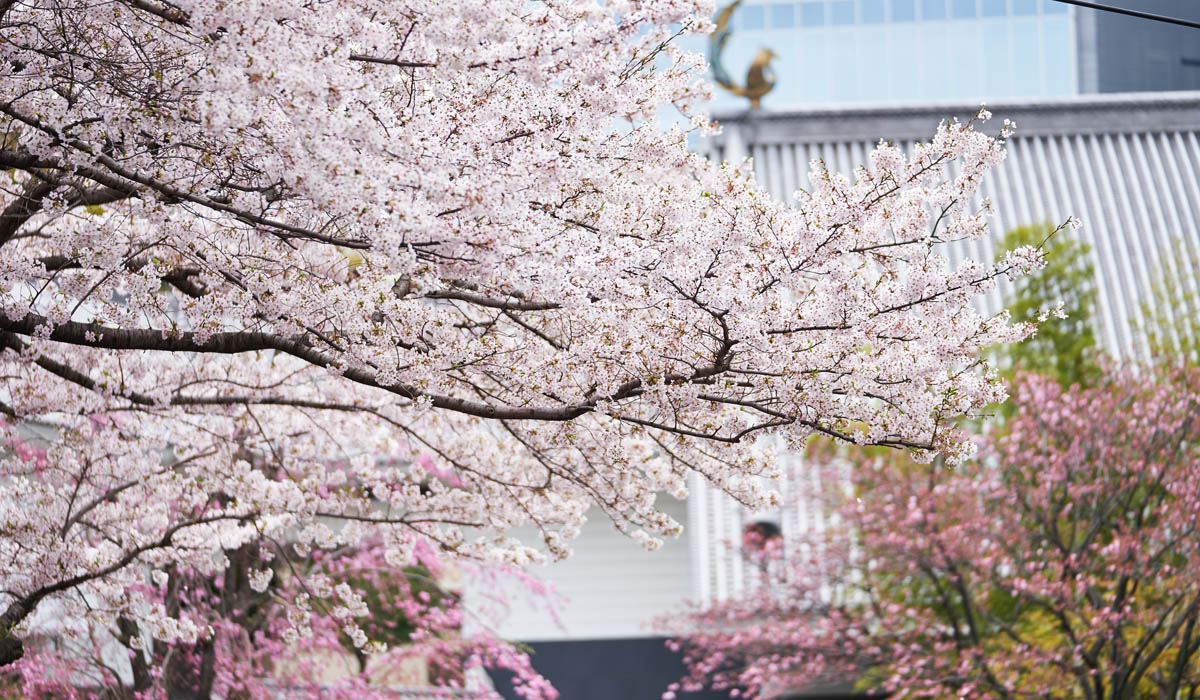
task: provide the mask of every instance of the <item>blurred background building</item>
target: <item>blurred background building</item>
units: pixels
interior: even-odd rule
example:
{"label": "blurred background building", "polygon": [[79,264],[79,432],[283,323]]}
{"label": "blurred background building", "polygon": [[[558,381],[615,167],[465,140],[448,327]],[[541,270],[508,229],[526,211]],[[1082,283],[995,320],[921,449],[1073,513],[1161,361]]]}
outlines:
{"label": "blurred background building", "polygon": [[[720,62],[733,77],[741,79],[761,49],[770,49],[777,55],[772,64],[778,83],[762,104],[766,110],[790,110],[831,104],[917,102],[1059,97],[1093,93],[1200,89],[1200,43],[1195,29],[1069,5],[1052,0],[744,0],[732,14],[730,37]],[[1195,0],[1119,0],[1123,7],[1200,22],[1200,3]],[[721,91],[711,107],[717,112],[745,109],[745,100]],[[708,51],[708,39],[688,36],[680,46],[701,53]]]}
{"label": "blurred background building", "polygon": [[[1076,8],[1078,83],[1080,93],[1101,93],[1200,89],[1200,31],[1188,27],[1148,21],[1106,12]],[[1200,3],[1193,0],[1130,0],[1125,6],[1133,9],[1200,22]]]}

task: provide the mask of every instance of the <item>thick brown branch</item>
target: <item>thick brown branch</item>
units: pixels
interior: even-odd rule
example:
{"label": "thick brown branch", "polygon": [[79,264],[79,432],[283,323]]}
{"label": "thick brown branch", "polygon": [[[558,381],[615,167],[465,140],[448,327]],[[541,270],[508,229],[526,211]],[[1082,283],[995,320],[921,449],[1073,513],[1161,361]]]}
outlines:
{"label": "thick brown branch", "polygon": [[57,189],[58,185],[52,182],[34,180],[17,199],[10,203],[0,215],[0,247],[6,244],[16,233],[25,222],[43,208],[43,199]]}
{"label": "thick brown branch", "polygon": [[[194,332],[153,329],[122,329],[87,323],[67,322],[54,327],[48,338],[52,341],[81,346],[117,350],[137,350],[229,354],[272,350],[293,356],[318,367],[337,370],[346,378],[360,384],[385,390],[410,399],[427,398],[433,407],[484,418],[524,420],[569,421],[592,411],[599,400],[617,401],[633,395],[641,385],[639,379],[624,383],[611,393],[574,406],[534,407],[516,407],[490,404],[424,392],[414,387],[400,383],[386,385],[379,383],[373,371],[353,367],[345,368],[339,360],[309,345],[302,336],[288,337],[262,332],[234,332],[216,333],[201,343]],[[14,321],[0,314],[0,330],[31,337],[49,321],[39,314],[28,314]]]}
{"label": "thick brown branch", "polygon": [[[162,281],[173,286],[185,295],[195,298],[199,298],[207,293],[205,286],[194,281],[190,278],[200,274],[200,268],[192,267],[173,268],[161,277]],[[86,269],[79,262],[66,256],[58,255],[39,257],[38,262],[42,263],[48,272],[72,269]],[[136,273],[143,269],[148,262],[143,259],[136,259],[125,263],[125,269],[131,272]]]}
{"label": "thick brown branch", "polygon": [[181,26],[187,26],[190,21],[190,17],[188,13],[178,8],[166,3],[160,4],[156,4],[143,0],[122,0],[125,4],[147,13]]}
{"label": "thick brown branch", "polygon": [[560,305],[554,302],[547,302],[528,301],[517,299],[497,299],[478,293],[460,290],[444,290],[432,292],[426,295],[427,298],[438,299],[459,300],[480,306],[508,311],[535,311],[559,309]]}
{"label": "thick brown branch", "polygon": [[409,61],[393,58],[389,58],[360,54],[350,54],[350,60],[360,62],[389,65],[408,68],[435,67],[435,63],[416,61]]}
{"label": "thick brown branch", "polygon": [[55,160],[37,156],[23,151],[6,150],[0,150],[0,168],[9,169],[28,170],[38,168],[56,168],[59,164]]}

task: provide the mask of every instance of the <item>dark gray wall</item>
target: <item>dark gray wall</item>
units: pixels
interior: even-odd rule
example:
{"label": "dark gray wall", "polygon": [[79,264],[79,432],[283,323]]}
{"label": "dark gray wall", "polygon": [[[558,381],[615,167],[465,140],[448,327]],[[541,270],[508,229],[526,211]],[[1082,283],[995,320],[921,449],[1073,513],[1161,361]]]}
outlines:
{"label": "dark gray wall", "polygon": [[[1127,92],[1200,89],[1200,30],[1186,27],[1106,12],[1077,8],[1079,16],[1081,90],[1085,92]],[[1200,0],[1096,0],[1105,4],[1191,20],[1200,21]]]}
{"label": "dark gray wall", "polygon": [[[664,638],[642,638],[584,641],[537,642],[529,644],[533,651],[532,660],[535,669],[554,684],[560,693],[561,700],[659,700],[669,684],[678,680],[685,674],[680,656],[666,650]],[[494,673],[493,680],[498,691],[508,700],[518,700],[506,674]],[[679,700],[728,700],[728,693],[679,693]]]}
{"label": "dark gray wall", "polygon": [[[669,651],[665,646],[665,637],[603,640],[543,642],[531,642],[533,667],[554,684],[562,700],[659,700],[669,684],[680,679],[685,671],[679,655]],[[852,682],[786,693],[778,700],[869,700],[872,696],[854,693]],[[492,678],[496,688],[507,700],[521,700],[513,691],[508,673],[493,672]],[[678,693],[679,700],[728,700],[730,694],[707,691],[696,693]]]}

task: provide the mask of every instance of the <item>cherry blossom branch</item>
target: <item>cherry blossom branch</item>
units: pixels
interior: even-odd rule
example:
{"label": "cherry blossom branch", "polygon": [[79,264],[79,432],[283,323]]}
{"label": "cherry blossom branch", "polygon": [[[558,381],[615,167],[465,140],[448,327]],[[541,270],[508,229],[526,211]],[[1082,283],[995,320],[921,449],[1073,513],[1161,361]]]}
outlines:
{"label": "cherry blossom branch", "polygon": [[[485,418],[522,420],[570,421],[594,410],[600,401],[614,402],[637,395],[642,386],[640,379],[626,382],[607,395],[596,397],[579,405],[560,407],[507,407],[473,402],[459,398],[429,393],[401,384],[384,385],[376,379],[374,373],[355,368],[343,368],[332,358],[308,345],[301,337],[288,338],[268,333],[247,331],[215,333],[201,341],[196,332],[117,328],[95,324],[70,321],[56,324],[37,314],[27,314],[16,321],[0,316],[0,330],[32,337],[37,336],[40,328],[53,328],[48,335],[48,340],[75,345],[116,350],[141,350],[230,354],[274,350],[296,357],[318,367],[338,370],[341,375],[357,383],[389,391],[410,399],[427,398],[433,407]],[[690,376],[670,375],[665,380],[682,383],[712,377],[722,372],[721,367],[700,368]],[[56,371],[71,372],[61,367]]]}

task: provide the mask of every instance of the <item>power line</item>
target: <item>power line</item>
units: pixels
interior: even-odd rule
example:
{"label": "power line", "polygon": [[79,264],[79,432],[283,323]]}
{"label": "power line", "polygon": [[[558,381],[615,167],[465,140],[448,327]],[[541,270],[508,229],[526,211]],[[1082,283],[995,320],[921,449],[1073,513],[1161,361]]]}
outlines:
{"label": "power line", "polygon": [[1156,21],[1168,23],[1200,29],[1200,22],[1128,9],[1095,3],[1088,0],[1054,0],[1059,2],[1097,10],[1106,11]]}

